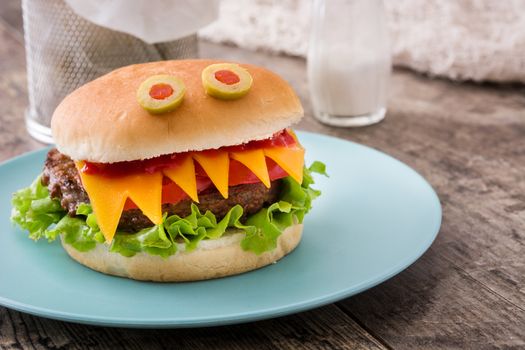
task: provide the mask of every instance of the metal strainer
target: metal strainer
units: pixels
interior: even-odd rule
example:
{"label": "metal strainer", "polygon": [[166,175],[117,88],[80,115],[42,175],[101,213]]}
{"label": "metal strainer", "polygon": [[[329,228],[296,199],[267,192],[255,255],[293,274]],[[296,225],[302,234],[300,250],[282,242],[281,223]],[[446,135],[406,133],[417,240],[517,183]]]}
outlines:
{"label": "metal strainer", "polygon": [[22,0],[28,82],[29,104],[26,114],[26,124],[28,132],[35,138],[46,143],[52,143],[50,124],[52,113],[60,101],[70,92],[89,81],[119,67],[135,63],[172,59],[197,57],[197,38],[195,34],[173,41],[152,45],[130,35],[105,28],[92,23],[75,14],[63,0]]}

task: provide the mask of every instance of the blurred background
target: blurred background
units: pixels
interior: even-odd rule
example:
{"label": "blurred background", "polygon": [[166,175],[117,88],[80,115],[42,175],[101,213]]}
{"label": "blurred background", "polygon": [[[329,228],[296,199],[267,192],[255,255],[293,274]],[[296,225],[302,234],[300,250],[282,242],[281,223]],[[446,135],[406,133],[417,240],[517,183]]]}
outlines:
{"label": "blurred background", "polygon": [[[48,126],[53,110],[65,95],[79,86],[117,67],[139,62],[194,57],[218,57],[264,65],[279,72],[281,65],[264,58],[269,55],[293,58],[298,62],[306,58],[308,63],[306,86],[292,81],[311,115],[327,125],[360,126],[372,124],[382,120],[387,109],[387,97],[392,88],[390,80],[390,66],[409,69],[428,76],[458,81],[509,83],[525,82],[525,16],[525,2],[486,0],[434,1],[401,0],[369,1],[361,0],[307,1],[291,0],[199,1],[179,0],[121,1],[95,0],[88,2],[77,0],[4,0],[0,5],[0,18],[25,48],[28,102],[25,113],[27,129],[32,136],[43,142],[52,142]],[[248,52],[264,52],[266,56],[250,56]],[[236,55],[236,47],[249,50]],[[4,41],[3,50],[13,50]],[[295,74],[285,74],[285,78],[292,80]],[[24,57],[19,57],[16,64],[22,64]],[[3,67],[11,58],[5,57]]]}
{"label": "blurred background", "polygon": [[[473,0],[449,1],[385,0],[386,20],[391,40],[391,51],[394,66],[406,67],[422,73],[457,80],[508,82],[517,81],[525,83],[525,1]],[[233,0],[224,0],[220,3],[218,20],[201,31],[200,36],[211,41],[229,43],[252,49],[264,49],[303,57],[307,54],[312,18],[311,8],[313,2],[297,0],[248,0],[241,3]],[[348,18],[351,14],[340,12],[341,16]]]}

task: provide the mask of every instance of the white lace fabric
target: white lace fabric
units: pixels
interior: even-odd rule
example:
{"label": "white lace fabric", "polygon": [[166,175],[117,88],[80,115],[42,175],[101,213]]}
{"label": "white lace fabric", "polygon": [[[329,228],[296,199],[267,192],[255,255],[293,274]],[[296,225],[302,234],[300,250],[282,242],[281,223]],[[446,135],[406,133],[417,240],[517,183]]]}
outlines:
{"label": "white lace fabric", "polygon": [[[490,81],[497,82],[525,82],[525,0],[384,0],[389,24],[394,65],[406,67],[431,75],[445,77],[456,80]],[[220,7],[219,20],[201,31],[200,36],[215,42],[227,42],[251,49],[261,49],[301,56],[305,56],[308,48],[308,36],[310,21],[310,1],[300,0],[223,0]]]}

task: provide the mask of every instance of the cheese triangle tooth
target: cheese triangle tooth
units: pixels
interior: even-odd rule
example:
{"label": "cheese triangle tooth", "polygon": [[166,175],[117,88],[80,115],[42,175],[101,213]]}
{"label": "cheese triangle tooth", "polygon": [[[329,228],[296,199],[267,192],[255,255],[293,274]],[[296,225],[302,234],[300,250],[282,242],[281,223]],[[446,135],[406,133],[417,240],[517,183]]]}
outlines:
{"label": "cheese triangle tooth", "polygon": [[262,149],[257,149],[253,150],[248,150],[237,152],[231,152],[230,154],[231,158],[236,160],[243,164],[259,178],[264,185],[268,188],[271,186],[270,179],[266,163],[265,155]]}
{"label": "cheese triangle tooth", "polygon": [[[162,173],[158,172],[153,174],[146,173],[115,177],[109,177],[96,174],[89,174],[79,171],[83,186],[87,193],[96,216],[98,225],[107,242],[111,242],[114,236],[127,198],[129,197],[145,215],[155,224],[160,224],[162,221],[162,205],[161,201],[162,187]],[[81,169],[84,162],[76,162],[77,169]]]}
{"label": "cheese triangle tooth", "polygon": [[293,147],[269,147],[264,149],[264,154],[268,157],[274,161],[295,180],[300,184],[302,183],[303,176],[304,158],[305,150],[301,147],[297,145]]}
{"label": "cheese triangle tooth", "polygon": [[157,225],[162,223],[162,178],[163,176],[161,172],[156,172],[152,174],[147,173],[130,175],[120,178],[123,187],[126,191],[129,197],[142,212],[147,217],[155,224]]}
{"label": "cheese triangle tooth", "polygon": [[[79,171],[83,186],[89,197],[91,205],[96,216],[98,225],[107,242],[111,242],[115,233],[127,198],[126,191],[119,185],[120,179],[88,174]],[[84,162],[76,162],[77,169],[81,169]]]}
{"label": "cheese triangle tooth", "polygon": [[163,170],[164,175],[168,177],[180,187],[193,201],[198,203],[198,199],[196,179],[195,170],[193,160],[191,156],[185,155],[183,159],[179,162],[177,166],[173,168],[167,168]]}
{"label": "cheese triangle tooth", "polygon": [[228,198],[228,185],[229,163],[229,157],[227,152],[219,151],[202,151],[200,152],[196,152],[192,154],[193,158],[202,166],[207,175],[224,198]]}
{"label": "cheese triangle tooth", "polygon": [[111,242],[116,232],[125,203],[127,199],[125,193],[121,192],[117,191],[104,191],[108,197],[100,195],[88,194],[90,197],[92,207],[97,219],[97,223],[101,231],[105,238],[107,243]]}

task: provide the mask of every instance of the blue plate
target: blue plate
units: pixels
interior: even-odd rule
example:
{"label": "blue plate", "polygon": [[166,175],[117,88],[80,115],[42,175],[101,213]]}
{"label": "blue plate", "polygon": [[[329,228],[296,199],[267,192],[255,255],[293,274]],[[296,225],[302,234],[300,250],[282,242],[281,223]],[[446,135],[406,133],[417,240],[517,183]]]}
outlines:
{"label": "blue plate", "polygon": [[300,131],[298,135],[307,150],[307,161],[320,160],[326,163],[330,178],[317,177],[317,187],[324,193],[314,203],[314,209],[306,216],[303,240],[295,251],[275,264],[249,273],[215,280],[188,283],[168,284],[141,282],[105,275],[91,270],[71,260],[58,243],[34,242],[21,230],[12,226],[9,220],[11,194],[18,189],[29,185],[41,170],[46,150],[41,150],[18,157],[0,165],[0,304],[24,312],[56,319],[97,325],[135,327],[187,327],[221,325],[251,321],[284,315],[317,307],[351,296],[378,284],[400,272],[421,256],[431,244],[439,231],[442,214],[439,200],[432,188],[420,175],[404,164],[378,151],[344,140]]}

